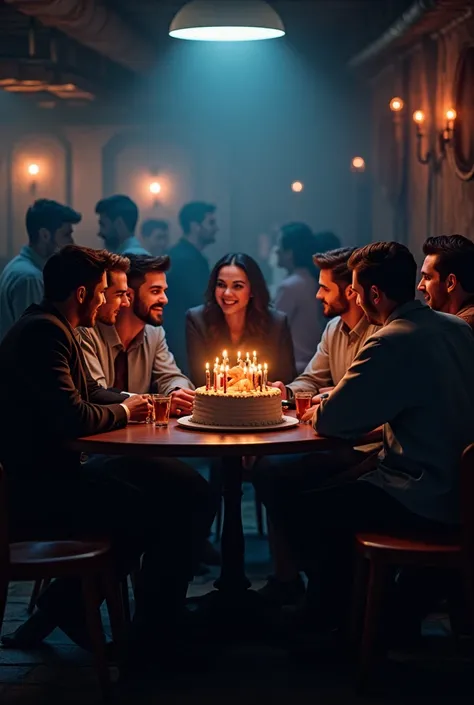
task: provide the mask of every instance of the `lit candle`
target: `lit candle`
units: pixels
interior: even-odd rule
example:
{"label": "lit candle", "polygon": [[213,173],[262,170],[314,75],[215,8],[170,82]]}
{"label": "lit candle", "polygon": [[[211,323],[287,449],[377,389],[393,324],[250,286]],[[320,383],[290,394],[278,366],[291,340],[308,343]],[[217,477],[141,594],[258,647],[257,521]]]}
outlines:
{"label": "lit candle", "polygon": [[257,365],[257,354],[255,350],[253,352],[253,364],[256,365]]}
{"label": "lit candle", "polygon": [[229,368],[229,367],[230,366],[226,365],[223,379],[224,389],[223,388],[224,393],[227,393],[227,379]]}
{"label": "lit candle", "polygon": [[261,364],[259,364],[257,370],[258,368],[257,375],[257,386],[259,391],[261,391],[262,385],[262,368]]}
{"label": "lit candle", "polygon": [[250,365],[250,356],[248,352],[246,354],[246,364],[249,365]]}
{"label": "lit candle", "polygon": [[263,370],[263,391],[265,391],[267,390],[268,380],[268,367],[267,363],[264,363]]}
{"label": "lit candle", "polygon": [[224,382],[224,371],[225,369],[224,364],[221,364],[220,368],[219,383],[219,388],[223,386]]}
{"label": "lit candle", "polygon": [[254,391],[256,388],[256,373],[257,369],[255,364],[252,364],[251,367],[251,373],[252,385]]}
{"label": "lit candle", "polygon": [[229,361],[227,353],[227,350],[223,350],[222,356],[223,358],[223,362],[224,366],[228,364]]}
{"label": "lit candle", "polygon": [[214,391],[217,392],[218,382],[218,366],[219,365],[215,364],[213,369],[214,377],[213,383]]}
{"label": "lit candle", "polygon": [[241,357],[241,353],[242,352],[238,351],[237,356],[237,365],[241,365],[242,361]]}
{"label": "lit candle", "polygon": [[210,367],[208,361],[206,364],[206,391],[209,391],[210,389]]}

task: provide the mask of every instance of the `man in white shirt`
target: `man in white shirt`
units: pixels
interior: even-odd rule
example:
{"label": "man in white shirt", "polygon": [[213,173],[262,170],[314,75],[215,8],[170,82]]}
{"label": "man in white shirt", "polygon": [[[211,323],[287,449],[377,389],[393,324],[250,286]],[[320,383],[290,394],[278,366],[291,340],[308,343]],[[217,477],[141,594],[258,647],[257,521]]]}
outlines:
{"label": "man in white shirt", "polygon": [[310,579],[307,619],[315,619],[319,626],[332,626],[339,623],[349,599],[354,534],[360,531],[438,531],[444,535],[448,527],[459,524],[459,467],[462,451],[473,440],[474,396],[474,338],[468,324],[457,317],[436,312],[414,300],[417,268],[414,258],[405,246],[394,242],[379,242],[355,251],[349,262],[353,277],[352,286],[368,320],[382,327],[364,346],[339,384],[309,417],[319,434],[349,440],[356,438],[384,424],[384,446],[375,469],[356,480],[337,482],[331,487],[302,490],[287,483],[284,490],[254,472],[254,481],[273,522],[286,537]]}
{"label": "man in white shirt", "polygon": [[40,199],[28,208],[26,215],[26,227],[29,243],[21,249],[20,253],[7,264],[0,277],[0,340],[2,340],[11,327],[31,304],[40,304],[43,298],[44,289],[43,282],[43,268],[49,257],[60,248],[73,243],[73,226],[81,221],[81,215],[71,208],[52,200]]}

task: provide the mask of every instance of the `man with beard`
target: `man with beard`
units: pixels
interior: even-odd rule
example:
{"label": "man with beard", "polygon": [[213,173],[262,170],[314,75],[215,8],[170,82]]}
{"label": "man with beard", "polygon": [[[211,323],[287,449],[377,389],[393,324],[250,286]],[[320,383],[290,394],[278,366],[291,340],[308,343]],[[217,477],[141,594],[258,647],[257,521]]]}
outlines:
{"label": "man with beard", "polygon": [[[369,324],[356,300],[357,296],[352,287],[352,274],[348,267],[348,261],[355,248],[340,248],[314,255],[314,263],[319,269],[319,288],[315,297],[322,303],[324,316],[331,318],[324,331],[316,352],[303,373],[287,386],[278,381],[272,384],[281,390],[283,399],[292,399],[296,391],[312,392],[314,405],[319,404],[321,391],[327,392],[338,384],[369,337],[377,331],[377,327]],[[305,592],[304,584],[299,574],[298,567],[283,537],[269,523],[270,537],[275,570],[259,593],[274,605],[295,604]],[[313,483],[333,466],[334,461],[325,454],[310,454],[267,459],[258,465],[262,473],[266,467],[269,474],[279,475],[283,481],[289,480],[293,483]],[[361,462],[365,457],[365,453],[374,448],[364,448],[363,452],[355,451],[344,461],[354,463]]]}
{"label": "man with beard", "polygon": [[191,308],[201,305],[204,301],[204,295],[207,288],[210,272],[209,263],[202,253],[205,248],[214,243],[218,230],[214,205],[202,202],[192,202],[184,205],[179,214],[179,220],[183,233],[182,238],[170,249],[171,267],[168,277],[170,296],[170,304],[167,313],[167,335],[169,344],[172,349],[178,365],[185,372],[189,373],[187,358],[186,337],[185,333],[186,325],[186,312]]}
{"label": "man with beard", "polygon": [[[0,344],[0,391],[9,402],[0,408],[0,420],[3,431],[0,458],[8,476],[11,534],[29,538],[95,535],[111,539],[118,576],[126,575],[144,553],[137,584],[136,604],[128,654],[135,667],[150,658],[165,670],[179,653],[188,582],[193,576],[214,516],[214,504],[208,484],[199,474],[179,460],[144,461],[128,458],[99,456],[81,463],[80,454],[67,449],[68,440],[125,427],[129,421],[144,422],[151,408],[147,397],[139,394],[127,397],[99,386],[90,378],[75,328],[94,326],[107,286],[106,272],[125,275],[129,264],[128,260],[108,252],[68,246],[51,257],[44,269],[44,301],[29,308]],[[36,646],[57,624],[83,648],[90,648],[79,580],[55,580],[39,598],[35,615],[6,642],[15,647]],[[28,410],[36,410],[29,423],[27,444],[21,422]],[[171,521],[175,527],[172,533],[167,530]]]}
{"label": "man with beard", "polygon": [[[311,419],[317,434],[350,441],[383,424],[384,446],[373,469],[357,478],[352,475],[325,487],[277,486],[268,474],[260,476],[258,467],[254,473],[254,482],[274,524],[287,540],[308,576],[309,584],[305,621],[321,629],[340,626],[349,606],[354,535],[358,532],[440,533],[444,537],[449,527],[456,529],[460,521],[459,477],[461,453],[472,440],[472,420],[474,416],[474,338],[468,325],[459,318],[436,312],[415,300],[417,266],[413,256],[404,245],[394,242],[376,242],[359,249],[349,259],[353,289],[368,321],[380,327],[365,344],[338,385],[320,404]],[[404,601],[393,604],[390,616],[394,624],[402,623],[421,595],[414,582]]]}
{"label": "man with beard", "polygon": [[166,294],[167,287],[166,274],[169,268],[169,258],[165,256],[156,258],[144,255],[129,255],[130,269],[128,273],[128,296],[130,305],[127,305],[122,295],[124,282],[118,282],[121,302],[117,304],[116,285],[113,280],[111,292],[106,292],[106,304],[99,309],[97,325],[92,329],[81,329],[81,344],[89,370],[94,380],[103,387],[139,394],[150,393],[170,394],[172,398],[171,413],[176,416],[191,413],[194,396],[194,386],[177,366],[173,356],[168,348],[163,327],[163,309],[168,301]]}
{"label": "man with beard", "polygon": [[474,243],[464,236],[455,234],[450,236],[440,236],[427,238],[423,246],[423,251],[425,258],[422,268],[418,290],[422,292],[428,305],[434,310],[458,316],[464,320],[474,329]]}
{"label": "man with beard", "polygon": [[99,218],[99,231],[98,236],[102,239],[107,250],[125,256],[132,254],[139,254],[150,255],[148,251],[142,247],[139,241],[135,236],[135,231],[139,216],[138,208],[134,201],[127,196],[118,194],[102,199],[96,205],[95,211]]}
{"label": "man with beard", "polygon": [[80,222],[82,216],[71,208],[51,200],[41,199],[28,208],[26,215],[26,227],[29,243],[22,248],[19,254],[8,263],[0,277],[0,341],[4,337],[8,330],[31,304],[39,304],[43,297],[43,269],[49,257],[60,248],[73,242],[73,226]]}

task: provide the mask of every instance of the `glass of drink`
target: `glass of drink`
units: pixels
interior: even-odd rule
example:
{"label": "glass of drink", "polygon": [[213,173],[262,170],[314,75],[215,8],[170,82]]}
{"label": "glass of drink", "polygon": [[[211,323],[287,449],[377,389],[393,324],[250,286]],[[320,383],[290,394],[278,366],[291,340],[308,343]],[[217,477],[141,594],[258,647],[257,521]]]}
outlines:
{"label": "glass of drink", "polygon": [[148,400],[151,405],[149,408],[150,409],[147,417],[145,423],[148,424],[154,424],[155,422],[155,408],[153,402],[153,395],[148,395]]}
{"label": "glass of drink", "polygon": [[155,394],[152,396],[155,418],[155,425],[158,427],[164,427],[168,425],[169,421],[171,402],[171,396]]}
{"label": "glass of drink", "polygon": [[304,414],[311,405],[312,396],[313,396],[312,392],[295,392],[296,415],[301,424],[301,420]]}

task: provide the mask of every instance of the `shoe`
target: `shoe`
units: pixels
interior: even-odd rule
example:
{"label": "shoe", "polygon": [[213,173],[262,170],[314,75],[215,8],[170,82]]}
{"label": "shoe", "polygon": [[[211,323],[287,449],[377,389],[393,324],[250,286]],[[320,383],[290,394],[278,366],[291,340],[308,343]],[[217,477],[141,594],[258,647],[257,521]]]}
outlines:
{"label": "shoe", "polygon": [[201,558],[202,563],[208,566],[221,566],[221,558],[220,554],[217,550],[211,543],[209,540],[206,540]]}
{"label": "shoe", "polygon": [[257,591],[268,603],[275,607],[291,606],[295,606],[300,603],[305,594],[306,589],[303,580],[299,574],[293,581],[282,581],[274,576],[269,576],[265,585]]}

